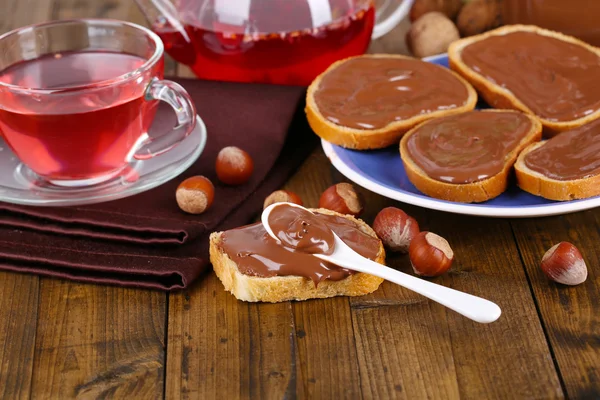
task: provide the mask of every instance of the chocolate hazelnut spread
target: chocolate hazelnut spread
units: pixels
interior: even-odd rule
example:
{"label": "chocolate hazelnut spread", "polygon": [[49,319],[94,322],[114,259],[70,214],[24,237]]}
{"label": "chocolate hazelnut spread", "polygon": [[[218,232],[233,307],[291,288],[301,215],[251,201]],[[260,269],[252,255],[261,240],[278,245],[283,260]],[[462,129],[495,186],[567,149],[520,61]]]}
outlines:
{"label": "chocolate hazelnut spread", "polygon": [[[261,222],[223,232],[219,246],[237,265],[239,272],[248,275],[262,277],[287,276],[302,276],[310,279],[316,284],[326,279],[334,281],[342,280],[355,272],[321,260],[311,254],[281,245],[266,232]],[[363,256],[375,261],[381,247],[379,240],[361,231],[355,222],[346,218],[315,212],[315,217],[324,223],[350,247]]]}
{"label": "chocolate hazelnut spread", "polygon": [[562,133],[550,139],[542,146],[532,151],[525,156],[524,161],[528,168],[550,178],[558,180],[571,180],[580,179],[600,174],[600,120],[596,120],[590,123]]}
{"label": "chocolate hazelnut spread", "polygon": [[437,65],[418,60],[392,57],[358,57],[346,61],[324,75],[314,95],[314,99],[321,114],[328,120],[339,125],[356,129],[375,129],[384,127],[392,122],[404,120],[421,114],[463,106],[468,98],[468,92],[464,84],[446,69]]}
{"label": "chocolate hazelnut spread", "polygon": [[466,46],[462,51],[461,56],[464,63],[484,77],[509,90],[535,114],[552,121],[567,121],[581,118],[600,109],[600,56],[581,46],[551,37],[531,32],[520,31],[499,35],[494,35]]}
{"label": "chocolate hazelnut spread", "polygon": [[514,111],[473,111],[466,113],[434,119],[424,124],[408,137],[406,146],[410,157],[430,178],[440,181],[455,184],[471,183],[483,180],[493,176],[501,172],[505,165],[507,156],[521,141],[530,131],[532,123],[529,117],[520,112]]}
{"label": "chocolate hazelnut spread", "polygon": [[316,253],[328,255],[334,252],[335,241],[333,233],[324,221],[311,212],[303,208],[283,204],[279,204],[271,210],[268,219],[268,223],[272,231],[275,235],[282,243],[282,245],[302,252],[315,254]]}

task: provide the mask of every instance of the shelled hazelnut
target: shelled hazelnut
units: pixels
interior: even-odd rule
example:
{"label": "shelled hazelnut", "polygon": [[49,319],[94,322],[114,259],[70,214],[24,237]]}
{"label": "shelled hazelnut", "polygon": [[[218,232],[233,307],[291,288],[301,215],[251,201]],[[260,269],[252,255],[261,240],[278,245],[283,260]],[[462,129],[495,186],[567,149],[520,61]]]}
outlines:
{"label": "shelled hazelnut", "polygon": [[429,277],[433,277],[438,276],[444,273],[451,267],[454,257],[454,253],[446,239],[432,232],[424,231],[418,234],[412,241],[409,248],[409,257],[414,271],[417,275]]}
{"label": "shelled hazelnut", "polygon": [[419,226],[416,220],[407,214],[403,210],[393,207],[386,207],[377,214],[373,223],[373,228],[377,235],[382,241],[384,245],[392,251],[407,253],[411,242],[415,236],[419,233]]}
{"label": "shelled hazelnut", "polygon": [[456,24],[461,36],[465,37],[479,34],[497,27],[501,25],[502,9],[501,0],[472,0],[467,3],[461,8],[456,20]]}
{"label": "shelled hazelnut", "polygon": [[206,211],[212,205],[214,198],[214,186],[210,180],[203,176],[193,176],[181,182],[176,191],[176,200],[180,208],[184,211],[191,214],[200,214]]}
{"label": "shelled hazelnut", "polygon": [[252,158],[246,151],[234,146],[223,147],[218,154],[215,166],[217,176],[220,181],[228,185],[239,185],[247,182],[250,178],[254,169],[254,164]]}
{"label": "shelled hazelnut", "polygon": [[406,35],[406,43],[408,48],[415,56],[420,58],[434,55],[446,52],[450,44],[454,41],[460,38],[459,32],[453,21],[440,12],[431,12],[424,15],[414,22]]}
{"label": "shelled hazelnut", "polygon": [[362,212],[364,208],[363,199],[355,189],[354,186],[348,183],[339,183],[326,189],[321,196],[319,202],[319,207],[331,210],[343,214],[347,214],[355,216],[359,216]]}

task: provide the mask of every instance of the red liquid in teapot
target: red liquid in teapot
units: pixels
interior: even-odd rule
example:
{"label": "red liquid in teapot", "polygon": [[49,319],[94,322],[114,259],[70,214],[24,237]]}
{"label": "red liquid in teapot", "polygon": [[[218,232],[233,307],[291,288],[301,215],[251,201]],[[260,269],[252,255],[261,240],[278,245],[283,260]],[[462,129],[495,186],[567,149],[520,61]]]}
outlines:
{"label": "red liquid in teapot", "polygon": [[190,66],[197,76],[205,79],[246,82],[259,82],[279,84],[307,85],[330,65],[340,59],[364,53],[368,47],[375,18],[375,12],[371,3],[367,1],[365,6],[342,12],[348,9],[349,0],[329,0],[332,22],[323,24],[315,28],[304,28],[314,24],[308,2],[290,1],[269,2],[253,1],[249,13],[248,20],[241,25],[231,25],[216,19],[216,11],[190,10],[196,0],[182,0],[177,6],[184,24],[184,33],[180,32],[162,18],[151,27],[163,40],[167,52],[177,61]]}
{"label": "red liquid in teapot", "polygon": [[[121,53],[95,51],[52,54],[15,64],[0,72],[0,82],[25,87],[44,89],[61,89],[83,85],[91,85],[91,89],[66,95],[56,94],[51,96],[19,95],[6,91],[0,93],[0,134],[19,158],[34,171],[45,178],[54,180],[87,179],[109,174],[122,168],[134,144],[148,129],[152,122],[156,108],[156,102],[144,101],[143,92],[135,80],[110,89],[94,90],[94,84],[126,74],[141,66],[146,60],[137,56]],[[158,62],[155,67],[154,76],[162,76],[163,62]]]}

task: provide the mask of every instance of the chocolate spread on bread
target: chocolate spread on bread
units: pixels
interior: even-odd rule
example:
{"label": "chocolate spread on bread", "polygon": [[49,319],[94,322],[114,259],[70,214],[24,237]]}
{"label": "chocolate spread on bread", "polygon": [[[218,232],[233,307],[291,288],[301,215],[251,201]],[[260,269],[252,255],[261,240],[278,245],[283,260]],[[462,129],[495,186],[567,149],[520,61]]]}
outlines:
{"label": "chocolate spread on bread", "polygon": [[[237,265],[238,270],[243,274],[261,277],[288,276],[299,276],[309,278],[316,284],[326,279],[334,281],[342,280],[355,272],[337,266],[321,260],[309,253],[281,245],[266,232],[261,222],[227,231],[222,234],[219,246]],[[315,218],[324,223],[334,232],[350,247],[363,256],[375,261],[380,251],[380,241],[376,238],[362,232],[356,222],[343,217],[323,214],[315,212]]]}
{"label": "chocolate spread on bread", "polygon": [[582,46],[540,34],[522,31],[491,36],[468,45],[462,49],[461,58],[466,65],[487,79],[507,89],[536,115],[551,121],[570,121],[586,116],[600,109],[600,56]]}
{"label": "chocolate spread on bread", "polygon": [[391,123],[434,111],[452,109],[464,105],[469,96],[464,84],[447,70],[439,66],[418,60],[390,57],[358,57],[346,61],[324,74],[314,95],[314,99],[320,112],[327,120],[341,126],[357,129],[373,129],[382,128]]}
{"label": "chocolate spread on bread", "polygon": [[327,225],[325,221],[319,218],[311,212],[303,208],[291,206],[286,204],[277,204],[271,211],[268,218],[268,223],[272,231],[275,235],[282,243],[282,245],[302,252],[314,254],[316,253],[328,255],[334,252],[335,241],[332,230]]}
{"label": "chocolate spread on bread", "polygon": [[550,178],[563,181],[581,179],[600,174],[600,120],[596,120],[590,123],[568,131],[563,132],[549,140],[543,145],[527,154],[524,159],[526,166],[530,169]]}
{"label": "chocolate spread on bread", "polygon": [[491,177],[501,172],[505,166],[507,156],[521,141],[529,133],[532,126],[531,120],[521,112],[513,111],[474,111],[466,113],[434,119],[417,128],[407,140],[407,150],[413,162],[421,168],[430,178],[440,181],[455,184],[462,184],[480,181]]}

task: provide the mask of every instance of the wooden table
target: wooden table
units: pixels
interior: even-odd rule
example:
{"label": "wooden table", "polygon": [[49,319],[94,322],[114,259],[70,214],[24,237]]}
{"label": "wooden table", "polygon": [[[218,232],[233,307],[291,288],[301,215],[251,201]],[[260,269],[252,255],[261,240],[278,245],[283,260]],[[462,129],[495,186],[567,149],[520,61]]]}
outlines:
{"label": "wooden table", "polygon": [[[490,325],[478,325],[418,295],[385,282],[372,296],[273,304],[242,303],[226,292],[212,272],[189,290],[168,295],[162,292],[80,284],[28,275],[0,273],[0,398],[178,398],[286,398],[366,398],[450,399],[521,398],[600,398],[600,209],[557,217],[513,220],[467,217],[409,207],[363,190],[367,203],[364,219],[369,223],[383,206],[398,205],[417,218],[422,228],[436,232],[449,239],[457,257],[452,271],[435,282],[492,299],[504,309],[501,319]],[[45,20],[97,16],[146,23],[131,0],[0,0],[0,32]],[[564,239],[580,247],[590,267],[587,283],[570,289],[549,282],[538,267],[542,255],[552,244]],[[321,150],[315,151],[286,186],[300,194],[309,206],[315,206],[322,190],[343,178],[335,172]],[[371,51],[403,52],[403,25],[372,46]],[[411,271],[407,256],[389,255],[388,264],[403,271]],[[169,63],[167,73],[189,74],[185,69]]]}

